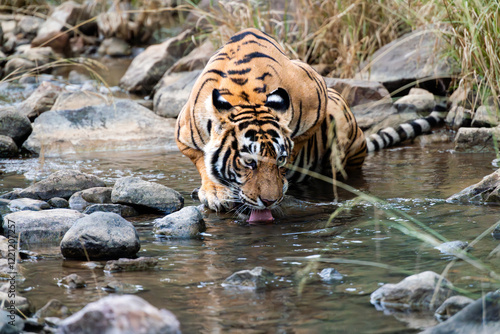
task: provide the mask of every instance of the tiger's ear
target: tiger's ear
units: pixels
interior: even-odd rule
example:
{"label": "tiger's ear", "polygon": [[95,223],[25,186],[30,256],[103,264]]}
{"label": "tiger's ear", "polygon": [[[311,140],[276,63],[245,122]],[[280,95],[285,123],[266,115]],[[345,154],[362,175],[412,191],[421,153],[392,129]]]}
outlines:
{"label": "tiger's ear", "polygon": [[220,112],[224,112],[229,110],[233,108],[233,107],[220,93],[217,89],[214,89],[212,93],[212,99],[214,107]]}
{"label": "tiger's ear", "polygon": [[280,112],[284,112],[287,111],[290,105],[290,99],[288,94],[285,89],[281,88],[278,88],[269,94],[266,101],[265,106]]}

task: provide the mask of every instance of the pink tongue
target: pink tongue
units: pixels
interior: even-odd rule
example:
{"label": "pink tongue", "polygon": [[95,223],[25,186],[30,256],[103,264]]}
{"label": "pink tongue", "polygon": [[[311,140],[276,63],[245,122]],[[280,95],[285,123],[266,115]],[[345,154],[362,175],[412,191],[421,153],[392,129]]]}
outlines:
{"label": "pink tongue", "polygon": [[265,210],[252,210],[249,219],[246,221],[250,223],[257,222],[270,222],[274,220],[273,216],[272,215],[271,210],[267,209],[263,209]]}

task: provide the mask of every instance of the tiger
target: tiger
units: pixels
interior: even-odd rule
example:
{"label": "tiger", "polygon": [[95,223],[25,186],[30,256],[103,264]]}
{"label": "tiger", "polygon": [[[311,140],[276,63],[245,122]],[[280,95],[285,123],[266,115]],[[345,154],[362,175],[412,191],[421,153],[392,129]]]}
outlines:
{"label": "tiger", "polygon": [[177,119],[175,134],[179,150],[194,163],[201,177],[201,186],[198,192],[198,199],[208,208],[217,211],[229,211],[238,207],[239,212],[247,212],[248,222],[262,222],[273,221],[272,211],[282,202],[290,182],[301,182],[308,176],[299,169],[315,171],[328,171],[331,176],[343,170],[360,169],[367,153],[365,137],[343,97],[333,89],[327,87],[323,78],[309,65],[299,60],[292,60],[285,54],[284,49],[271,37],[258,29],[250,28],[237,33],[211,57],[195,83],[187,101]]}

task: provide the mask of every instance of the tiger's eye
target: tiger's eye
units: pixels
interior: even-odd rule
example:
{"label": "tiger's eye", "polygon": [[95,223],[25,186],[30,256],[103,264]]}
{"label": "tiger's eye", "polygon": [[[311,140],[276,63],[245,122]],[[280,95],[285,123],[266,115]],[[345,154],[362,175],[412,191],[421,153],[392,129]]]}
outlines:
{"label": "tiger's eye", "polygon": [[243,161],[245,165],[249,168],[254,169],[257,167],[257,164],[255,160],[250,158],[244,158]]}
{"label": "tiger's eye", "polygon": [[278,167],[282,168],[281,167],[285,166],[285,165],[287,162],[286,156],[279,156],[276,161],[278,166]]}

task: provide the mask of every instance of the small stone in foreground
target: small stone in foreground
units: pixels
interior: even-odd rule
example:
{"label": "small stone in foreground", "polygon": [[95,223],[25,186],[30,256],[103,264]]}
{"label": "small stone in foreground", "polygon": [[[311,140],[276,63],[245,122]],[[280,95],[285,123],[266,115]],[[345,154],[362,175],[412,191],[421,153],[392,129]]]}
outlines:
{"label": "small stone in foreground", "polygon": [[131,271],[141,271],[148,270],[154,268],[158,263],[158,259],[151,257],[139,257],[141,258],[134,259],[120,258],[122,259],[108,261],[105,266],[104,271],[110,272]]}
{"label": "small stone in foreground", "polygon": [[276,276],[271,272],[261,267],[256,267],[251,270],[244,270],[233,273],[232,275],[225,279],[223,283],[221,284],[223,287],[238,288],[256,290],[261,290],[271,287],[269,286],[275,282]]}
{"label": "small stone in foreground", "polygon": [[9,208],[12,212],[25,210],[34,211],[39,211],[47,209],[50,209],[50,205],[46,202],[45,201],[37,200],[29,198],[18,198],[20,199],[15,199],[10,202],[8,206],[9,206]]}
{"label": "small stone in foreground", "polygon": [[35,313],[35,318],[43,319],[49,317],[65,318],[72,314],[71,313],[68,308],[63,303],[56,299],[51,299],[50,301]]}
{"label": "small stone in foreground", "polygon": [[54,208],[68,208],[69,206],[69,204],[67,200],[63,198],[58,197],[54,197],[46,202]]}
{"label": "small stone in foreground", "polygon": [[204,222],[202,214],[196,206],[192,206],[181,209],[180,211],[168,215],[160,219],[156,219],[154,222],[154,233],[158,235],[176,238],[199,238],[202,232],[206,231],[206,226]]}
{"label": "small stone in foreground", "polygon": [[77,220],[64,236],[60,246],[62,254],[66,258],[86,260],[88,255],[88,260],[100,260],[117,259],[123,257],[134,257],[140,248],[139,238],[137,232],[132,224],[115,213],[97,212]]}
{"label": "small stone in foreground", "polygon": [[65,319],[60,324],[59,333],[64,334],[103,333],[119,333],[123,334],[144,333],[162,333],[181,334],[179,322],[171,312],[164,309],[159,309],[153,306],[140,297],[132,295],[111,295],[89,304],[80,311]]}
{"label": "small stone in foreground", "polygon": [[470,304],[474,302],[474,300],[470,298],[463,296],[452,296],[445,301],[435,312],[435,317],[440,321],[444,321],[451,317],[457,313]]}

